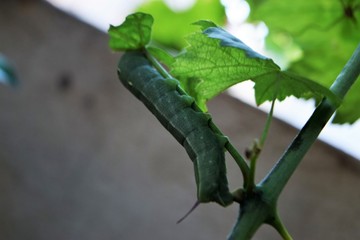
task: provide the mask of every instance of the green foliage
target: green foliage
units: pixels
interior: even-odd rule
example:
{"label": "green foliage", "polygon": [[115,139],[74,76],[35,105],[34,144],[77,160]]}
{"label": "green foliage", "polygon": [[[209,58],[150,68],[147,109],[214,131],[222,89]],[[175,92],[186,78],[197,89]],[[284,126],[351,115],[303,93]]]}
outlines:
{"label": "green foliage", "polygon": [[183,54],[178,55],[176,62],[172,66],[172,73],[182,82],[182,86],[189,94],[193,96],[202,109],[206,110],[206,102],[233,85],[249,79],[255,81],[255,94],[257,105],[267,101],[271,101],[274,99],[283,100],[288,96],[294,95],[296,97],[319,97],[326,96],[337,102],[336,97],[326,88],[310,80],[288,72],[281,71],[279,67],[270,59],[261,55],[254,51],[238,39],[219,27],[210,27],[201,32],[197,32],[189,36],[187,40],[190,45]]}
{"label": "green foliage", "polygon": [[255,88],[255,96],[257,104],[260,104],[266,101],[271,100],[275,98],[281,101],[287,97],[291,95],[298,98],[304,98],[313,97],[319,101],[325,96],[331,100],[335,105],[339,105],[341,101],[331,92],[325,87],[311,80],[288,71],[280,71],[276,72],[271,72],[268,74],[262,75],[253,79],[255,83],[254,90]]}
{"label": "green foliage", "polygon": [[[203,31],[194,33],[187,37],[187,40],[190,45],[185,52],[176,57],[175,63],[173,57],[165,51],[158,48],[148,47],[149,52],[165,64],[172,67],[172,74],[180,80],[184,89],[189,95],[193,96],[201,109],[206,112],[206,102],[233,85],[249,79],[255,81],[255,96],[257,104],[275,99],[284,100],[287,96],[304,97],[319,97],[326,96],[336,102],[336,97],[326,88],[310,80],[288,72],[281,71],[279,67],[270,59],[261,55],[254,51],[242,42],[221,28],[215,26],[217,25],[209,21],[199,21],[194,24],[199,25]],[[150,41],[153,19],[151,15],[144,13],[135,13],[128,16],[123,24],[117,27],[111,26],[109,30],[110,40],[109,44],[112,49],[119,51],[143,49]]]}
{"label": "green foliage", "polygon": [[191,24],[199,26],[201,27],[199,28],[203,31],[207,29],[207,28],[214,27],[218,27],[215,23],[207,20],[200,20]]}
{"label": "green foliage", "polygon": [[110,38],[109,44],[110,48],[117,51],[136,50],[141,49],[147,45],[150,41],[151,35],[151,30],[154,20],[152,16],[147,14],[141,13],[140,12],[129,15],[126,19],[121,25],[116,27],[111,25],[108,31]]}
{"label": "green foliage", "polygon": [[169,66],[175,62],[175,59],[171,54],[160,48],[149,46],[147,49],[150,53],[153,56],[161,62],[166,65]]}
{"label": "green foliage", "polygon": [[[250,21],[264,21],[269,28],[270,31],[267,42],[269,47],[273,50],[284,55],[291,55],[290,51],[295,47],[286,52],[284,48],[280,48],[274,49],[274,46],[284,45],[281,41],[286,38],[295,46],[302,51],[301,58],[295,58],[290,60],[295,60],[290,66],[289,70],[296,72],[329,87],[355,49],[359,42],[360,38],[360,0],[335,0],[331,1],[327,0],[307,1],[273,0],[271,1],[260,0],[256,1],[248,1],[251,7]],[[356,121],[360,116],[360,108],[356,107],[360,104],[360,95],[357,94],[360,90],[360,82],[357,82],[344,100],[343,105],[339,109],[334,120],[339,123],[352,122]]]}
{"label": "green foliage", "polygon": [[124,86],[146,105],[149,110],[153,113],[162,124],[185,149],[194,165],[198,202],[203,203],[212,202],[216,202],[222,206],[226,206],[232,203],[233,199],[232,195],[229,191],[226,173],[224,147],[227,143],[227,139],[211,129],[209,123],[211,119],[210,115],[202,112],[194,105],[193,99],[181,91],[177,86],[180,83],[174,79],[169,79],[162,76],[160,72],[155,69],[142,51],[132,51],[124,54],[119,62],[118,69],[119,77]]}
{"label": "green foliage", "polygon": [[153,30],[153,39],[162,44],[178,49],[180,49],[186,45],[183,37],[192,32],[195,29],[190,24],[201,19],[208,19],[220,25],[224,24],[226,19],[224,7],[220,2],[220,0],[197,0],[195,4],[191,8],[180,11],[175,11],[169,8],[163,1],[155,0],[149,0],[139,7],[138,11],[149,13],[156,19]]}
{"label": "green foliage", "polygon": [[[230,203],[234,201],[240,203],[239,217],[228,239],[250,239],[260,226],[265,223],[272,225],[284,239],[292,239],[277,214],[277,201],[282,190],[297,167],[339,105],[341,101],[360,74],[360,44],[344,67],[336,81],[331,87],[331,91],[315,82],[288,71],[282,71],[274,61],[255,52],[238,39],[209,21],[200,21],[194,24],[201,26],[202,31],[191,34],[187,39],[190,46],[174,60],[172,56],[161,49],[149,47],[152,22],[152,16],[142,13],[137,13],[129,16],[123,24],[117,27],[111,26],[109,30],[111,48],[117,51],[132,51],[122,58],[118,72],[125,86],[147,105],[163,124],[165,128],[175,128],[170,131],[180,143],[186,145],[190,157],[195,162],[195,154],[204,157],[195,168],[195,177],[200,188],[212,185],[220,187],[216,194],[206,190],[200,195],[199,202],[215,201],[224,206],[228,205],[216,196],[226,196]],[[202,110],[206,109],[205,103],[232,85],[247,80],[252,80],[255,84],[255,97],[258,104],[269,100],[274,101],[259,145],[254,147],[249,166],[227,139],[220,143],[219,149],[213,152],[216,141],[203,141],[209,136],[200,134],[198,128],[192,129],[193,124],[197,121],[213,135],[222,136],[221,132],[208,117],[197,118],[200,109],[156,59],[172,68],[172,74],[181,80],[182,87],[200,103]],[[318,106],[308,121],[273,168],[259,184],[255,183],[256,160],[260,152],[268,131],[275,99],[282,100],[291,95],[298,97],[326,97]],[[288,59],[295,61],[290,69],[307,71],[310,76],[315,76],[325,61],[328,65],[325,70],[332,72],[337,66],[336,60],[320,59],[338,56],[342,60],[337,48],[344,50],[353,43],[352,32],[348,38],[349,46],[344,43],[337,45],[335,36],[322,43],[315,39],[315,45],[311,45],[312,36],[303,37],[301,41],[292,41],[290,34],[292,25],[298,30],[297,35],[301,35],[315,27],[307,26],[303,28],[295,18],[286,25],[284,19],[279,20],[274,17],[280,35],[269,35],[273,46],[280,46],[281,42],[287,42],[286,49],[296,49],[298,54],[288,54]],[[224,147],[236,161],[243,175],[243,187],[230,194],[227,187],[224,159],[221,157],[221,166],[214,166],[205,178],[200,178],[199,174],[208,172],[210,166],[200,165],[205,163],[214,164],[216,159],[207,162],[210,156],[216,156],[216,152],[223,154]],[[302,13],[314,6],[312,2],[305,2],[302,8],[297,9],[299,3],[284,4],[283,1],[273,0],[283,10],[282,14],[289,15],[298,12]],[[321,0],[314,5],[332,10],[332,2]],[[314,58],[309,60],[300,59],[300,45],[304,54]],[[349,116],[341,113],[337,115],[342,122],[349,121]],[[357,15],[345,11],[346,16],[351,16],[349,23],[354,23]],[[329,27],[329,32],[341,25],[336,22]],[[354,112],[354,106],[346,105],[346,111]],[[253,7],[261,2],[266,6],[266,1],[253,1]],[[327,48],[327,52],[321,52],[324,44]],[[332,74],[324,72],[324,79]],[[357,98],[347,97],[357,103]],[[356,112],[352,119],[357,118]],[[286,31],[287,37],[282,37]],[[212,174],[220,171],[222,174]],[[326,12],[324,19],[328,19]],[[184,113],[188,109],[190,114]],[[310,16],[317,15],[311,12]],[[137,54],[134,50],[140,50]],[[360,5],[356,5],[358,10]]]}
{"label": "green foliage", "polygon": [[11,85],[15,85],[17,82],[17,78],[12,66],[10,64],[6,58],[2,55],[0,53],[0,83],[8,84]]}

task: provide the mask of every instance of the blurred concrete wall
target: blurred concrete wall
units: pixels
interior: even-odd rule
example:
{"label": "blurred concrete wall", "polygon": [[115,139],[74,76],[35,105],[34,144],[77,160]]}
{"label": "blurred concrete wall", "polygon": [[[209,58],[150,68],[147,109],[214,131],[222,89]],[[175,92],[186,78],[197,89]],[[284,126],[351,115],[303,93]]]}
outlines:
{"label": "blurred concrete wall", "polygon": [[[36,240],[123,239],[224,239],[235,221],[238,207],[234,205],[224,209],[214,204],[202,205],[181,225],[174,224],[195,202],[195,186],[191,163],[182,147],[166,132],[144,106],[122,87],[116,77],[116,66],[119,55],[110,52],[107,46],[107,36],[40,1],[0,1],[0,51],[12,60],[18,71],[21,83],[15,90],[0,85],[0,239],[9,240],[32,239]],[[279,205],[280,213],[295,239],[360,239],[360,170],[358,162],[318,141],[307,155],[282,195]],[[240,149],[245,149],[260,132],[265,119],[264,114],[223,94],[209,105],[215,121]],[[268,143],[259,162],[258,179],[262,177],[284,150],[297,131],[279,121],[274,121]],[[239,186],[241,177],[237,167],[229,160],[230,183],[233,188]],[[276,232],[264,225],[253,239],[280,239]]]}

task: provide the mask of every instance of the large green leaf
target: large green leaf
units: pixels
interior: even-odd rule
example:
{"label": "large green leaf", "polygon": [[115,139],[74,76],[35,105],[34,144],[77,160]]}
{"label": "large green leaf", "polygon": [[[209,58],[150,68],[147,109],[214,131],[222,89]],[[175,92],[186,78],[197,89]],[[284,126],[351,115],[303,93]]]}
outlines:
{"label": "large green leaf", "polygon": [[272,60],[257,53],[250,48],[241,41],[222,29],[217,27],[210,27],[202,32],[198,32],[189,36],[187,40],[190,45],[185,52],[179,55],[172,67],[172,74],[180,79],[183,87],[189,94],[193,96],[202,109],[206,110],[206,101],[214,97],[228,88],[233,85],[249,79],[255,81],[255,93],[257,105],[267,100],[271,101],[274,99],[282,100],[289,96],[294,95],[295,97],[326,96],[337,102],[337,98],[326,88],[308,79],[286,72],[281,71],[279,67]]}
{"label": "large green leaf", "polygon": [[151,34],[151,30],[154,20],[152,16],[148,14],[137,12],[126,17],[126,20],[120,25],[115,27],[111,25],[108,31],[110,37],[109,44],[110,48],[117,51],[136,50],[140,49],[146,46],[150,42]]}
{"label": "large green leaf", "polygon": [[[205,105],[206,101],[212,98],[225,90],[235,84],[266,73],[279,71],[279,67],[271,60],[253,51],[240,41],[236,41],[233,37],[225,31],[219,28],[209,28],[203,32],[197,32],[187,37],[187,40],[190,45],[183,54],[180,54],[172,67],[171,73],[181,80],[184,89],[195,98],[197,102],[202,109],[206,109]],[[235,46],[230,47],[231,43]]]}
{"label": "large green leaf", "polygon": [[156,19],[153,29],[153,39],[162,44],[175,48],[180,49],[186,45],[184,37],[195,30],[190,24],[201,19],[205,19],[210,20],[220,25],[224,24],[226,20],[225,10],[220,0],[197,0],[195,4],[190,8],[185,10],[177,11],[172,10],[164,1],[156,0],[149,0],[139,7],[138,11],[149,13]]}
{"label": "large green leaf", "polygon": [[[293,71],[312,79],[326,86],[330,86],[337,76],[359,43],[360,39],[360,0],[319,0],[315,1],[289,0],[260,0],[256,1],[249,1],[251,8],[250,20],[254,21],[263,20],[269,28],[269,35],[267,41],[269,47],[281,45],[279,36],[286,36],[294,42],[302,51],[302,58],[297,58],[295,62],[291,63],[289,70]],[[356,121],[360,116],[360,108],[356,107],[360,104],[360,96],[358,92],[360,88],[359,80],[350,91],[336,114],[335,121],[340,123]],[[284,55],[291,55],[286,48],[278,48],[275,50]]]}

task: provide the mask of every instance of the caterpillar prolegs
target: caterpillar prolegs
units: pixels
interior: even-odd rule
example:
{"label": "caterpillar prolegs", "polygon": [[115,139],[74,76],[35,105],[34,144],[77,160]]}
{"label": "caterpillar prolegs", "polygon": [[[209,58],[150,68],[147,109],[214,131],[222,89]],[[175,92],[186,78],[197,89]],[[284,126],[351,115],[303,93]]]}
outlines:
{"label": "caterpillar prolegs", "polygon": [[224,145],[227,141],[225,137],[217,135],[209,126],[210,116],[198,110],[195,106],[194,99],[188,95],[182,93],[178,80],[164,78],[160,74],[151,64],[142,52],[138,51],[134,51],[125,53],[120,60],[118,67],[118,72],[119,78],[126,88],[130,90],[157,118],[161,123],[175,138],[186,150],[194,165],[198,201],[203,203],[213,201],[223,206],[227,206],[233,202],[233,197],[229,191],[226,173]]}

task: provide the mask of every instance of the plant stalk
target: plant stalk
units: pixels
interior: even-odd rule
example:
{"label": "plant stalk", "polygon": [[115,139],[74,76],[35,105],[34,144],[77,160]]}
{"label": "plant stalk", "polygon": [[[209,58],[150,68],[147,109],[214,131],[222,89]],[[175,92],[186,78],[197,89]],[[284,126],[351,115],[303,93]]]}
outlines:
{"label": "plant stalk", "polygon": [[257,161],[263,148],[265,142],[268,135],[271,123],[273,118],[273,114],[276,98],[275,97],[273,101],[272,102],[270,111],[267,117],[266,123],[259,142],[257,144],[257,141],[255,142],[252,150],[251,151],[250,165],[249,184],[247,189],[248,191],[252,191],[256,185],[255,180],[256,169]]}
{"label": "plant stalk", "polygon": [[250,240],[262,224],[268,220],[269,216],[271,216],[273,211],[274,207],[270,205],[264,201],[262,192],[260,188],[255,187],[252,192],[246,192],[243,200],[240,204],[239,216],[235,225],[232,230],[232,231],[228,237],[228,240]]}
{"label": "plant stalk", "polygon": [[[315,141],[323,128],[326,124],[338,106],[325,98],[315,110],[313,114],[277,163],[269,173],[255,188],[253,192],[255,197],[251,197],[245,196],[244,200],[240,203],[241,207],[239,217],[228,239],[231,240],[247,240],[251,238],[259,227],[264,223],[268,223],[275,227],[285,240],[290,240],[291,237],[281,222],[276,209],[277,200],[281,192],[299,164],[308,150]],[[342,100],[360,74],[360,43],[359,45],[333,84],[330,89]]]}

